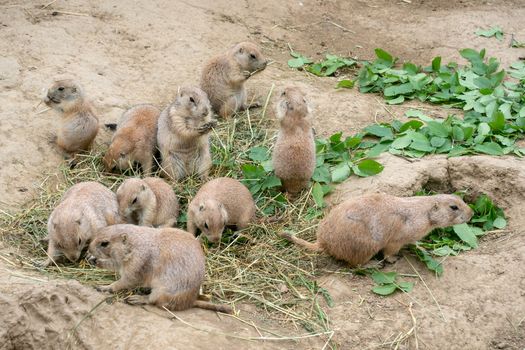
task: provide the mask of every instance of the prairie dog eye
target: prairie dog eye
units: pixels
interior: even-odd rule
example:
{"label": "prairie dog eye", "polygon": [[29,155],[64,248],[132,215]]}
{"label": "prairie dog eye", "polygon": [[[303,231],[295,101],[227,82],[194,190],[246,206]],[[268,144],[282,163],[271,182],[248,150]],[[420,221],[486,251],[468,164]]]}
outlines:
{"label": "prairie dog eye", "polygon": [[209,228],[207,223],[205,223],[204,226],[207,231]]}
{"label": "prairie dog eye", "polygon": [[104,241],[100,243],[100,246],[103,247],[107,247],[109,245],[109,241]]}
{"label": "prairie dog eye", "polygon": [[64,87],[61,86],[57,89],[60,91],[64,91]]}
{"label": "prairie dog eye", "polygon": [[195,104],[195,101],[193,97],[190,97],[189,99],[191,103]]}
{"label": "prairie dog eye", "polygon": [[138,198],[136,197],[135,197],[132,202],[132,204],[135,204],[136,203]]}
{"label": "prairie dog eye", "polygon": [[458,206],[455,205],[451,205],[450,208],[455,211],[459,209]]}
{"label": "prairie dog eye", "polygon": [[79,238],[78,243],[80,246],[82,244],[82,240],[83,239]]}
{"label": "prairie dog eye", "polygon": [[252,59],[256,59],[256,56],[254,54],[250,54],[250,58]]}

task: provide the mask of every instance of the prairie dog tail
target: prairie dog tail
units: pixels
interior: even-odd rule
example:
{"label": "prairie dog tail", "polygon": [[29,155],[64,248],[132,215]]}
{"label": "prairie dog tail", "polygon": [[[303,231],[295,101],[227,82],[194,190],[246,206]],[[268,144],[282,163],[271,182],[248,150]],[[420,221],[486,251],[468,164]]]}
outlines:
{"label": "prairie dog tail", "polygon": [[221,304],[215,304],[208,301],[198,300],[196,300],[193,305],[194,307],[220,312],[227,314],[233,314],[233,310],[230,306]]}
{"label": "prairie dog tail", "polygon": [[309,250],[317,252],[321,252],[324,250],[319,246],[318,242],[312,243],[306,241],[302,239],[295,236],[288,232],[281,232],[283,233],[278,233],[279,236],[295,244],[303,247]]}

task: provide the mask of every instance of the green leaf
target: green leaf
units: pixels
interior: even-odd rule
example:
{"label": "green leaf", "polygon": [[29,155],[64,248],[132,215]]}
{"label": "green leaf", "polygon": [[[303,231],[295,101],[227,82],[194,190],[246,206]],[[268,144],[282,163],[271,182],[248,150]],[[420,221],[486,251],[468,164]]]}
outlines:
{"label": "green leaf", "polygon": [[264,147],[255,147],[251,149],[249,154],[249,158],[254,161],[262,161],[267,160],[269,156],[268,153],[268,148]]}
{"label": "green leaf", "polygon": [[397,287],[404,292],[407,293],[411,292],[413,288],[413,283],[411,282],[406,281],[402,281],[397,284]]}
{"label": "green leaf", "polygon": [[355,83],[353,80],[348,80],[347,79],[339,81],[336,87],[337,88],[345,88],[349,89],[353,88],[353,87]]}
{"label": "green leaf", "polygon": [[439,137],[432,137],[430,141],[431,146],[437,148],[438,148],[442,146],[446,143],[447,139]]}
{"label": "green leaf", "polygon": [[397,288],[397,286],[393,284],[384,284],[386,285],[382,285],[374,287],[372,290],[375,293],[384,296],[394,293]]}
{"label": "green leaf", "polygon": [[437,57],[435,57],[432,61],[432,70],[435,72],[439,72],[441,67],[441,57],[439,56]]}
{"label": "green leaf", "polygon": [[385,137],[392,138],[393,136],[391,128],[389,127],[382,126],[377,124],[373,124],[368,126],[364,128],[364,131],[368,134],[376,136],[381,138]]}
{"label": "green leaf", "polygon": [[480,153],[481,153],[498,156],[504,154],[503,150],[500,145],[494,142],[484,142],[486,143],[475,145],[474,150]]}
{"label": "green leaf", "polygon": [[497,131],[498,131],[502,130],[505,126],[506,121],[505,120],[504,114],[500,111],[499,111],[495,113],[494,114],[491,121],[488,123],[492,130]]}
{"label": "green leaf", "polygon": [[322,165],[315,168],[312,178],[313,181],[324,183],[329,183],[331,182],[331,178],[330,171],[327,165],[323,164]]}
{"label": "green leaf", "polygon": [[432,254],[438,256],[442,256],[457,255],[457,254],[453,249],[448,246],[442,246],[442,247],[435,249],[432,252]]}
{"label": "green leaf", "polygon": [[499,229],[502,229],[506,227],[507,223],[504,217],[499,216],[501,217],[497,217],[493,222],[493,226]]}
{"label": "green leaf", "polygon": [[454,225],[453,228],[454,232],[458,235],[459,238],[470,246],[470,247],[475,248],[477,247],[477,239],[475,235],[470,228],[465,222],[464,224]]}
{"label": "green leaf", "polygon": [[489,125],[490,124],[484,123],[480,123],[478,127],[478,133],[481,135],[487,135],[489,134],[491,129]]}
{"label": "green leaf", "polygon": [[397,272],[387,272],[375,271],[371,276],[375,283],[380,284],[389,284],[394,283],[395,280],[397,276]]}
{"label": "green leaf", "polygon": [[475,32],[476,35],[486,37],[495,37],[499,40],[502,40],[504,35],[502,30],[499,26],[495,26],[486,30],[480,29]]}
{"label": "green leaf", "polygon": [[375,175],[383,171],[384,167],[381,164],[374,160],[370,159],[365,159],[358,163],[357,166],[360,172],[366,176],[370,176]]}
{"label": "green leaf", "polygon": [[455,141],[464,141],[465,137],[465,135],[463,129],[460,127],[455,125],[455,126],[452,127],[452,136]]}
{"label": "green leaf", "polygon": [[403,124],[399,130],[399,132],[403,132],[409,129],[418,130],[423,126],[423,123],[421,121],[415,120],[411,120]]}
{"label": "green leaf", "polygon": [[382,49],[378,48],[376,49],[375,50],[376,56],[381,60],[387,63],[393,64],[394,62],[392,55]]}
{"label": "green leaf", "polygon": [[401,95],[393,99],[387,100],[387,104],[394,105],[403,103],[405,99],[404,96]]}
{"label": "green leaf", "polygon": [[312,196],[315,202],[318,207],[324,207],[325,205],[324,198],[323,200],[324,195],[322,185],[317,182],[315,183],[314,184],[312,190]]}
{"label": "green leaf", "polygon": [[410,109],[405,112],[405,116],[406,116],[410,118],[414,117],[419,119],[425,122],[433,121],[433,119],[424,114],[422,111],[418,110]]}
{"label": "green leaf", "polygon": [[434,121],[429,121],[431,122],[427,122],[427,126],[429,130],[429,131],[432,135],[441,137],[445,137],[445,138],[449,136],[449,133],[445,126],[441,123]]}
{"label": "green leaf", "polygon": [[345,163],[338,165],[332,172],[332,182],[338,183],[343,181],[347,179],[350,175],[351,174],[351,170],[349,166]]}
{"label": "green leaf", "polygon": [[391,97],[399,95],[403,95],[408,94],[414,91],[413,85],[409,83],[405,83],[405,84],[389,86],[390,87],[385,88],[384,92],[384,96]]}
{"label": "green leaf", "polygon": [[275,187],[279,187],[282,186],[281,180],[278,177],[274,176],[266,176],[262,184],[262,190],[267,189]]}
{"label": "green leaf", "polygon": [[392,143],[391,142],[387,142],[385,143],[379,143],[374,146],[375,147],[370,148],[370,149],[366,155],[367,157],[372,158],[379,156],[382,153],[386,151],[390,148]]}
{"label": "green leaf", "polygon": [[391,146],[392,148],[397,149],[403,149],[409,146],[412,141],[411,137],[407,135],[402,137],[401,137],[394,140]]}
{"label": "green leaf", "polygon": [[300,54],[293,52],[291,52],[291,55],[296,58],[288,60],[288,66],[291,68],[300,68],[304,66],[304,65],[311,64],[313,61],[305,57]]}

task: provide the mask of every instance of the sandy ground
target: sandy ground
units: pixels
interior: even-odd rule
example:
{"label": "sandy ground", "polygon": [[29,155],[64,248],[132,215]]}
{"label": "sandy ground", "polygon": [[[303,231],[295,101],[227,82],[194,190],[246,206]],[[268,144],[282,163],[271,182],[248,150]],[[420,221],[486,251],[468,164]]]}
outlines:
{"label": "sandy ground", "polygon": [[[196,84],[204,61],[237,41],[250,40],[257,42],[275,63],[249,82],[250,93],[259,98],[266,95],[273,83],[278,88],[292,83],[304,87],[314,104],[316,132],[325,136],[340,130],[348,135],[373,122],[400,117],[411,104],[386,107],[379,96],[361,94],[356,90],[334,91],[335,78],[317,78],[287,68],[288,43],[297,51],[318,59],[327,52],[373,59],[373,48],[380,47],[404,59],[426,65],[434,55],[461,62],[457,50],[465,47],[486,48],[490,56],[498,57],[504,66],[525,55],[525,49],[509,49],[509,35],[502,41],[474,36],[474,30],[496,24],[525,42],[525,1],[414,0],[410,2],[381,0],[363,1],[197,1],[56,1],[44,8],[49,1],[0,1],[0,8],[0,156],[0,210],[14,210],[32,196],[44,174],[54,172],[63,159],[50,143],[58,116],[37,105],[43,90],[55,76],[65,74],[76,76],[95,103],[102,122],[113,122],[131,105],[148,102],[162,107],[172,99],[179,85]],[[412,294],[385,298],[372,295],[370,279],[330,272],[343,267],[334,263],[319,280],[334,298],[335,306],[327,310],[335,333],[332,340],[340,349],[388,347],[395,338],[412,330],[418,334],[401,343],[401,349],[525,349],[525,241],[523,229],[525,222],[525,163],[519,159],[483,157],[427,160],[412,162],[384,155],[385,172],[373,178],[348,181],[332,198],[336,202],[356,193],[380,190],[407,196],[425,184],[453,190],[466,188],[491,194],[510,216],[510,230],[484,239],[479,249],[446,260],[444,277],[435,278],[413,259],[401,259],[393,268],[399,272],[422,275]],[[58,281],[17,269],[0,260],[0,338],[0,349],[61,348],[101,349],[170,348],[226,349],[237,348],[322,348],[326,339],[314,338],[300,341],[248,341],[195,329],[152,308],[137,308],[122,304],[100,304],[92,318],[83,317],[105,297],[75,281]],[[254,328],[237,320],[200,310],[191,310],[177,314],[190,324],[244,337],[258,335]],[[258,323],[257,310],[246,306],[241,315]],[[430,115],[444,115],[443,110],[425,105]],[[103,132],[96,142],[107,143],[108,135]],[[280,329],[296,335],[303,330]],[[279,329],[279,324],[264,324],[267,328]],[[67,331],[83,320],[74,333]]]}

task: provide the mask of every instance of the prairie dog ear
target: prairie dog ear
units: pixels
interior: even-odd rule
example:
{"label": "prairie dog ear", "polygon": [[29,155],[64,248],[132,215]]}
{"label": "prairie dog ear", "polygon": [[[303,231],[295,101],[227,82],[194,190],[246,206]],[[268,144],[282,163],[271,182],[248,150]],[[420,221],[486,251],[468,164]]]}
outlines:
{"label": "prairie dog ear", "polygon": [[204,211],[205,210],[205,206],[204,203],[201,203],[199,206],[199,211]]}
{"label": "prairie dog ear", "polygon": [[120,239],[121,239],[123,243],[126,243],[128,238],[128,235],[125,233],[121,233],[120,235]]}
{"label": "prairie dog ear", "polygon": [[222,203],[219,204],[219,209],[222,217],[225,224],[228,222],[228,214],[226,210],[226,209]]}
{"label": "prairie dog ear", "polygon": [[241,46],[238,51],[238,52],[242,54],[244,52],[244,48]]}
{"label": "prairie dog ear", "polygon": [[143,183],[140,188],[141,192],[142,191],[146,190],[146,187]]}
{"label": "prairie dog ear", "polygon": [[118,222],[116,215],[112,213],[106,212],[104,216],[105,216],[105,218],[107,226],[111,226],[117,224]]}

